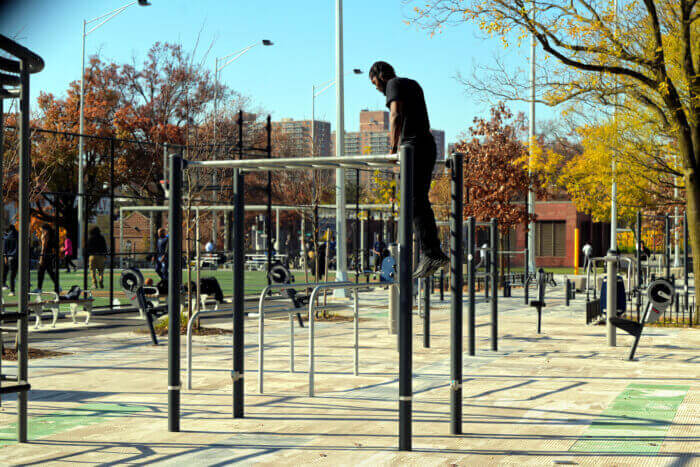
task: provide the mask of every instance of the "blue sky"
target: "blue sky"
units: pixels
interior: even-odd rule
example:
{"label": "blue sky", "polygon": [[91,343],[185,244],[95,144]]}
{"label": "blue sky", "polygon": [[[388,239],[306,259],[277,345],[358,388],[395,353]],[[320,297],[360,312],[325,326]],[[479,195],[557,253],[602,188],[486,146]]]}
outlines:
{"label": "blue sky", "polygon": [[[215,58],[229,54],[263,38],[274,40],[274,47],[257,47],[222,71],[221,81],[251,98],[255,106],[271,113],[274,121],[282,118],[307,119],[311,117],[311,86],[334,78],[335,48],[335,0],[277,0],[255,1],[233,0],[152,0],[152,6],[145,8],[133,6],[87,37],[87,55],[99,52],[104,59],[125,62],[143,59],[149,47],[157,41],[180,42],[190,50],[201,31],[200,55],[215,40],[206,62],[213,68]],[[416,79],[424,88],[432,126],[446,131],[447,142],[454,141],[471,123],[474,116],[487,116],[487,107],[469,96],[455,79],[458,70],[468,74],[474,63],[487,63],[493,60],[493,53],[501,47],[498,39],[483,39],[472,25],[453,27],[431,38],[427,31],[404,23],[412,9],[400,0],[344,0],[344,53],[346,70],[361,68],[365,74],[347,77],[345,89],[345,126],[348,131],[358,130],[360,109],[383,109],[383,98],[369,82],[366,72],[374,61],[381,59],[393,64],[399,75]],[[39,53],[46,61],[46,69],[32,80],[34,98],[40,90],[63,95],[70,81],[78,79],[80,74],[82,20],[93,18],[129,2],[122,0],[5,0],[0,7],[0,33],[17,37],[25,45]],[[335,92],[330,90],[316,99],[316,117],[335,124]],[[513,66],[528,67],[529,50],[525,48],[510,54]],[[541,109],[538,115],[551,118],[551,111]],[[515,110],[526,110],[525,105],[512,105]]]}

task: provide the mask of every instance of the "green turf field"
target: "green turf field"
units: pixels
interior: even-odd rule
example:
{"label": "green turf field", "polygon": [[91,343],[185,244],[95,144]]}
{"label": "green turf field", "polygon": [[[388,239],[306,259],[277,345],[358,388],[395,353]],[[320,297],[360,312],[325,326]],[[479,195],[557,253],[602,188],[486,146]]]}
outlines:
{"label": "green turf field", "polygon": [[[266,274],[262,271],[245,271],[245,295],[258,294],[267,283]],[[105,289],[93,289],[91,277],[88,270],[88,289],[92,291],[95,300],[94,307],[100,307],[109,306],[109,272],[107,268],[104,279]],[[232,295],[232,270],[218,270],[216,271],[201,271],[201,277],[214,277],[218,280],[225,295]],[[83,289],[83,271],[67,273],[62,269],[59,276],[60,285],[64,292],[68,291],[72,285],[77,285]],[[120,285],[120,279],[121,269],[114,269],[114,297],[124,304],[126,300]],[[157,283],[159,278],[153,269],[140,269],[145,278],[151,278]],[[53,290],[54,284],[47,273],[44,279],[43,290],[48,291]],[[31,291],[37,287],[37,270],[31,270]],[[296,282],[305,282],[305,277],[303,272],[293,272]],[[4,301],[15,302],[17,297],[8,297],[9,290],[3,290]],[[187,272],[186,269],[183,273],[183,285],[187,280]],[[191,279],[195,281],[195,275],[193,270]],[[332,279],[335,275],[329,273]]]}

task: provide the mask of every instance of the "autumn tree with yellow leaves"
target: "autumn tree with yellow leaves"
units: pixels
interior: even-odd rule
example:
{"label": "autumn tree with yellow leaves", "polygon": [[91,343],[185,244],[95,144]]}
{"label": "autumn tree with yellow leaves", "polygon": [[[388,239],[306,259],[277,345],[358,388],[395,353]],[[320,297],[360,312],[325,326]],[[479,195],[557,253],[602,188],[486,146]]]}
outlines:
{"label": "autumn tree with yellow leaves", "polygon": [[[700,156],[700,2],[696,0],[631,0],[622,2],[616,13],[614,0],[598,2],[587,0],[435,0],[429,3],[417,2],[414,20],[435,33],[445,27],[467,22],[475,24],[484,32],[501,40],[506,46],[532,36],[544,53],[547,65],[546,74],[540,74],[537,100],[546,104],[598,105],[600,109],[615,109],[618,115],[637,116],[651,131],[647,146],[668,145],[678,156],[677,170],[682,176],[694,264],[700,264],[700,186],[697,175]],[[625,144],[618,139],[619,131],[606,144],[614,156]],[[652,173],[665,175],[652,165],[645,175],[653,178]],[[604,190],[604,186],[596,186],[589,194]],[[514,84],[510,89],[516,92],[524,89]],[[484,76],[483,81],[487,83],[493,76]],[[647,163],[655,157],[648,153]],[[635,184],[639,176],[632,174]]]}

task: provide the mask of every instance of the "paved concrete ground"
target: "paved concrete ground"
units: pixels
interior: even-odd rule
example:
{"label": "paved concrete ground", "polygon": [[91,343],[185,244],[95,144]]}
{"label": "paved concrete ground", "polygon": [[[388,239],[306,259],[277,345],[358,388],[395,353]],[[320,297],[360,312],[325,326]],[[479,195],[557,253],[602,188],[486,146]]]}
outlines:
{"label": "paved concrete ground", "polygon": [[[267,318],[265,330],[265,395],[257,392],[257,320],[246,320],[246,419],[231,419],[231,335],[195,337],[193,391],[182,390],[182,433],[167,433],[167,346],[151,346],[147,335],[125,332],[41,341],[40,347],[72,353],[68,356],[31,361],[30,444],[14,444],[15,397],[4,398],[0,414],[0,463],[29,465],[46,463],[115,464],[221,465],[233,462],[269,464],[441,464],[480,465],[499,464],[700,465],[700,329],[649,328],[642,338],[635,362],[625,361],[632,338],[619,334],[617,348],[607,348],[604,327],[584,325],[583,299],[565,308],[560,285],[550,296],[543,320],[543,333],[537,336],[535,311],[523,306],[520,288],[511,299],[500,298],[499,351],[489,352],[489,306],[480,300],[477,310],[477,357],[464,356],[464,435],[449,435],[449,303],[433,308],[431,348],[423,349],[422,320],[414,316],[414,452],[397,452],[397,367],[396,337],[386,334],[385,290],[363,295],[360,329],[360,376],[353,376],[352,322],[318,322],[316,338],[316,397],[307,397],[308,330],[296,327],[295,373],[289,373],[288,320]],[[183,337],[183,386],[186,379]]]}

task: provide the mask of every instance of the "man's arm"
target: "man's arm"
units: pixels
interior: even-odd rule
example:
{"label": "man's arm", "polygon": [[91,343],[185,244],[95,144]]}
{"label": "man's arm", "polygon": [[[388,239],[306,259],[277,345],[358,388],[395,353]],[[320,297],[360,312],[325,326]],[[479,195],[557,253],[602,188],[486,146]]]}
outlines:
{"label": "man's arm", "polygon": [[401,131],[403,124],[403,102],[395,100],[390,103],[390,133],[389,131],[391,152],[393,154],[398,152],[398,148]]}

